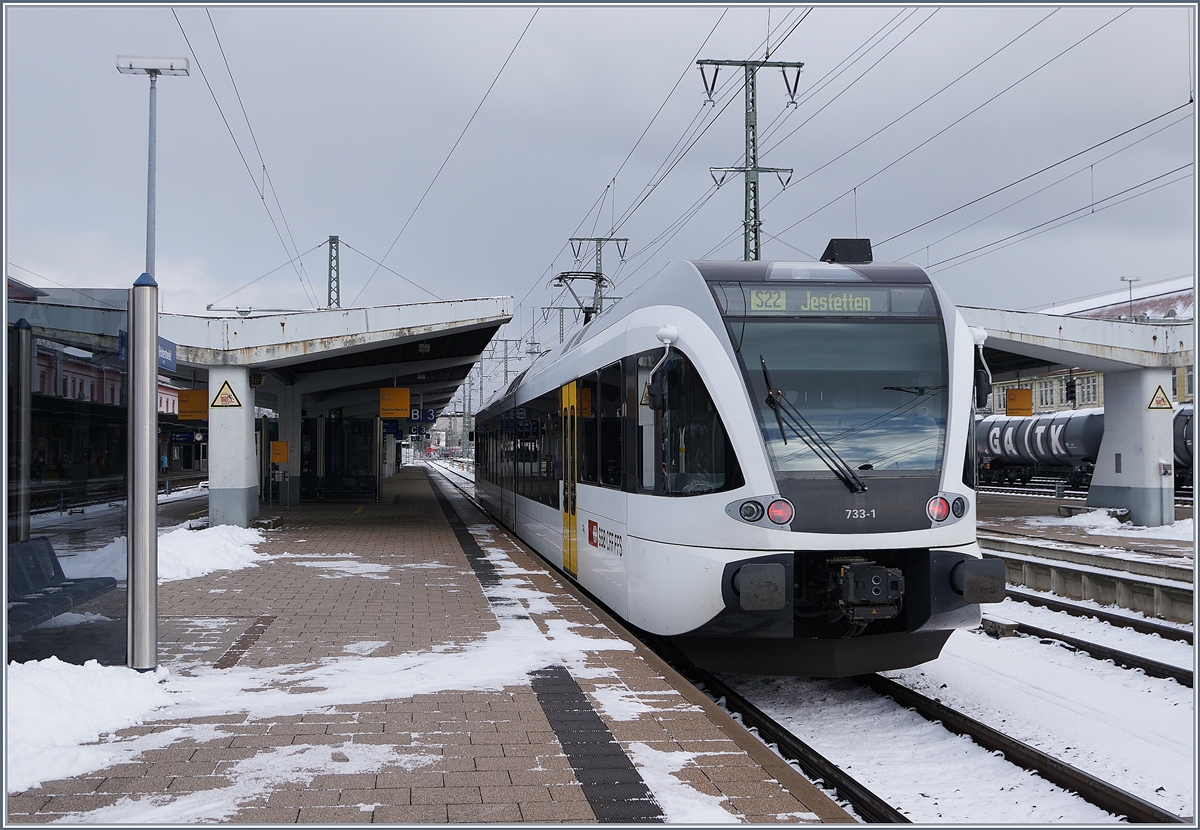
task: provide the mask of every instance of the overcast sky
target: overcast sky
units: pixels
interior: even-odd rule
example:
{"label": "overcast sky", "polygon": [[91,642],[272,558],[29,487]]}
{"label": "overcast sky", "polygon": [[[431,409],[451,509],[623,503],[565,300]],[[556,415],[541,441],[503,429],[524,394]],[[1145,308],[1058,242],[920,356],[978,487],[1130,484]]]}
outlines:
{"label": "overcast sky", "polygon": [[958,303],[1027,310],[1124,287],[1122,275],[1148,282],[1195,273],[1195,6],[840,7],[836,6],[502,7],[27,7],[5,5],[5,255],[8,275],[37,286],[125,287],[144,270],[148,80],[116,72],[116,55],[186,56],[192,75],[159,80],[156,274],[165,312],[202,314],[206,305],[309,308],[326,303],[327,238],[341,237],[341,305],[375,305],[511,294],[520,305],[506,336],[558,342],[557,312],[543,326],[541,308],[564,302],[547,284],[556,272],[575,269],[569,236],[627,236],[626,263],[609,244],[602,265],[625,294],[674,259],[741,259],[744,187],[736,173],[717,191],[708,168],[742,166],[745,146],[742,70],[724,68],[709,106],[696,59],[760,59],[769,45],[772,59],[805,63],[793,108],[778,68],[758,75],[760,166],[795,169],[787,188],[763,173],[763,259],[817,259],[831,237],[868,237],[877,261],[904,260],[924,266]]}

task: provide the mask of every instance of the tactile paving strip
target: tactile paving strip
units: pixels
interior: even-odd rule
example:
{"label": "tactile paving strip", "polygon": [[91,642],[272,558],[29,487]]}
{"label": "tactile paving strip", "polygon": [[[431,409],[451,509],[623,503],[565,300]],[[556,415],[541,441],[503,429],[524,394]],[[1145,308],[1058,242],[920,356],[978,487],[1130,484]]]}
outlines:
{"label": "tactile paving strip", "polygon": [[[664,822],[663,814],[637,769],[611,733],[575,680],[563,666],[549,666],[530,675],[532,688],[581,785],[586,798],[600,822]],[[494,565],[487,557],[439,487],[430,475],[430,485],[458,541],[484,589],[500,585],[500,579]]]}
{"label": "tactile paving strip", "polygon": [[597,713],[575,680],[563,666],[549,666],[531,674],[532,688],[571,765],[599,822],[664,822],[664,815],[638,771]]}

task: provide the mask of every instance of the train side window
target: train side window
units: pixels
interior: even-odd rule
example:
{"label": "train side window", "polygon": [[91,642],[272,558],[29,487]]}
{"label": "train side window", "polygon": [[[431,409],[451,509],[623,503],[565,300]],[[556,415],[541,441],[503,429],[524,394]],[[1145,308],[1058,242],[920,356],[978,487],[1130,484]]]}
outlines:
{"label": "train side window", "polygon": [[[660,370],[660,383],[662,407],[657,413],[656,447],[659,451],[658,462],[661,468],[661,492],[666,495],[689,496],[729,490],[742,486],[744,480],[734,451],[715,406],[698,372],[688,358],[675,350]],[[649,395],[643,395],[643,400],[649,400]]]}
{"label": "train side window", "polygon": [[598,482],[598,461],[597,408],[599,402],[597,373],[589,373],[578,380],[578,434],[577,438],[578,480],[594,484]]}
{"label": "train side window", "polygon": [[604,485],[618,487],[622,486],[622,457],[623,453],[622,430],[622,414],[623,404],[621,363],[617,362],[599,371],[599,404],[598,408],[600,447],[600,482]]}

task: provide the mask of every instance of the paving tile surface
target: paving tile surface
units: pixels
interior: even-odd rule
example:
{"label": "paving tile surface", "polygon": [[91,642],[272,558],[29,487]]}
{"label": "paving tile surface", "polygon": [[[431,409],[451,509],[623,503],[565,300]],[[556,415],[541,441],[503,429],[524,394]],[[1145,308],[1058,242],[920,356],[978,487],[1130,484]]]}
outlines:
{"label": "paving tile surface", "polygon": [[[449,487],[439,499],[423,467],[408,467],[386,481],[379,503],[323,503],[273,511],[283,522],[257,550],[275,557],[259,566],[160,585],[160,665],[185,678],[218,665],[267,671],[299,701],[316,700],[309,711],[251,717],[231,699],[229,712],[194,718],[162,718],[100,737],[102,742],[143,747],[118,764],[7,795],[5,816],[10,823],[102,822],[154,803],[172,818],[158,822],[148,809],[135,821],[154,824],[196,821],[265,824],[597,822],[596,811],[529,681],[492,689],[454,689],[452,677],[434,692],[330,703],[312,671],[353,654],[364,659],[462,651],[501,629],[503,615],[532,620],[544,634],[569,622],[581,637],[612,642],[604,614],[570,589],[539,559],[492,525]],[[573,678],[621,752],[644,774],[646,758],[671,751],[678,760],[671,789],[689,788],[693,799],[723,810],[736,822],[849,822],[842,811],[646,650],[586,648]],[[89,636],[111,652],[112,632],[101,625],[60,629],[51,637],[23,639],[18,659],[88,659]],[[489,598],[451,523],[455,516],[489,551],[486,558],[539,602]],[[275,769],[282,758],[305,758],[289,775],[254,773],[255,769]],[[203,798],[208,806],[183,821],[178,815]],[[614,695],[637,706],[604,710]],[[663,783],[647,779],[651,793]]]}

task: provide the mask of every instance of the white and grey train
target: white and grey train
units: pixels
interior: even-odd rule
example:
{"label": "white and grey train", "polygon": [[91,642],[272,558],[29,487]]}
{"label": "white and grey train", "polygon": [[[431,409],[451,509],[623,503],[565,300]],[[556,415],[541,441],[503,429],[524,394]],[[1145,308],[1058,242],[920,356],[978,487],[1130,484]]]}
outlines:
{"label": "white and grey train", "polygon": [[976,536],[976,470],[972,388],[985,395],[990,385],[976,358],[983,333],[969,329],[947,297],[915,265],[872,263],[867,240],[833,240],[820,263],[677,261],[539,358],[479,413],[476,422],[476,495],[490,513],[634,628],[669,637],[697,666],[746,673],[837,677],[910,666],[936,658],[953,629],[978,625],[981,602],[999,602],[1004,591],[1002,562],[982,559]]}

